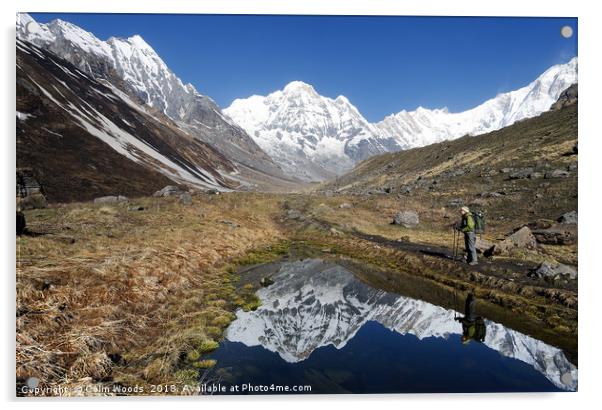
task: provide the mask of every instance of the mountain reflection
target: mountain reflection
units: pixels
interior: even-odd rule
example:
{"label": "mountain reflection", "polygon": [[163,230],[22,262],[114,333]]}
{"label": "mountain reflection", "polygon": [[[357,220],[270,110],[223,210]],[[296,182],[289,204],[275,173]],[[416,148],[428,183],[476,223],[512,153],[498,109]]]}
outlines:
{"label": "mountain reflection", "polygon": [[[279,355],[284,360],[293,363],[304,361],[317,349],[329,345],[341,350],[367,322],[374,321],[393,331],[403,335],[412,334],[420,340],[431,337],[448,339],[451,335],[462,334],[462,326],[454,320],[455,312],[426,302],[398,295],[368,286],[343,267],[317,259],[309,259],[300,261],[282,263],[277,273],[272,276],[274,284],[257,292],[263,304],[255,311],[250,312],[238,311],[236,320],[229,327],[226,336],[229,341],[242,343],[247,346],[260,346]],[[561,350],[496,323],[486,320],[487,331],[483,344],[506,357],[517,359],[528,364],[541,373],[557,387],[566,390],[575,390],[577,385],[577,368],[569,362]]]}

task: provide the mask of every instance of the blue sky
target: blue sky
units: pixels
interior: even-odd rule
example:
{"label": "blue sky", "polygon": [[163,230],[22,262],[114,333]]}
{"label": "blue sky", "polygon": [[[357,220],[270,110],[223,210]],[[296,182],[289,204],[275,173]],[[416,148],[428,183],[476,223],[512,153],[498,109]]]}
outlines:
{"label": "blue sky", "polygon": [[[402,109],[412,110],[419,106],[434,108],[448,107],[452,111],[462,111],[477,105],[501,92],[511,91],[527,84],[552,65],[565,62],[577,54],[577,18],[468,18],[444,17],[276,16],[169,15],[129,14],[48,14],[30,13],[38,22],[47,22],[57,17],[76,24],[105,40],[110,36],[127,37],[138,33],[153,47],[175,73],[185,82],[191,82],[200,92],[210,96],[222,107],[226,107],[236,98],[244,98],[254,94],[264,95],[281,88],[292,80],[299,80],[312,84],[320,94],[334,98],[342,94],[349,98],[369,121],[377,121]],[[572,26],[575,35],[567,40],[559,34],[563,25]]]}

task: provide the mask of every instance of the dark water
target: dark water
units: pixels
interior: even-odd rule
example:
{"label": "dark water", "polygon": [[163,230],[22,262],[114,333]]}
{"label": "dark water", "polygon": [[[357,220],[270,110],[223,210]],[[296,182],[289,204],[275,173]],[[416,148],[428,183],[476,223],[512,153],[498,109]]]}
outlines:
{"label": "dark water", "polygon": [[462,325],[454,319],[455,312],[424,302],[369,287],[344,268],[318,260],[284,262],[273,277],[274,284],[257,292],[263,305],[255,312],[238,312],[237,318],[228,328],[226,340],[210,357],[219,361],[210,378],[227,387],[238,386],[238,394],[284,393],[303,386],[310,386],[310,393],[514,392],[575,391],[577,384],[577,370],[559,349],[485,319],[486,334],[482,343],[474,340],[462,344]]}

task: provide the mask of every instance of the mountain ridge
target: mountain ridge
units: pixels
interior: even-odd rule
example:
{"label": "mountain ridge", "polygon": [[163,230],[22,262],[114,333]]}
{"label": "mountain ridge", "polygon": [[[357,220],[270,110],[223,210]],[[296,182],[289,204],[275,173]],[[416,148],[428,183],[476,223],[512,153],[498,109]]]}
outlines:
{"label": "mountain ridge", "polygon": [[[413,111],[404,110],[386,117],[381,121],[372,124],[364,118],[359,110],[344,95],[333,99],[318,94],[313,86],[298,80],[292,81],[281,90],[274,91],[266,96],[255,95],[234,100],[224,111],[282,166],[290,171],[303,173],[300,178],[310,181],[318,181],[342,174],[352,169],[357,163],[374,155],[419,147],[468,135],[476,136],[503,128],[523,119],[534,117],[549,109],[557,100],[561,93],[577,81],[577,56],[567,63],[554,65],[529,84],[517,90],[500,94],[469,110],[452,114],[447,108],[430,109],[419,107]],[[330,152],[330,162],[323,158],[323,152]],[[317,166],[319,171],[312,171]]]}
{"label": "mountain ridge", "polygon": [[211,145],[233,162],[239,173],[240,184],[243,189],[253,189],[259,186],[269,190],[271,186],[288,187],[298,185],[294,177],[285,176],[282,171],[245,131],[225,116],[217,105],[210,97],[200,94],[192,84],[184,84],[170,69],[150,45],[139,34],[126,38],[111,37],[105,42],[75,24],[56,19],[46,24],[40,24],[24,12],[17,16],[17,37],[43,48],[64,59],[92,77],[105,79],[119,88],[133,100],[161,112],[175,122],[184,132],[201,141]]}

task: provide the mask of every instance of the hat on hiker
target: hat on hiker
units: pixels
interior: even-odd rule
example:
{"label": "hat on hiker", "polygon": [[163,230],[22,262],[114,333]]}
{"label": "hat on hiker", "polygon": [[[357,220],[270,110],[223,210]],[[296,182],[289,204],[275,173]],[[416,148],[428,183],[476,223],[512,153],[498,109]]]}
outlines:
{"label": "hat on hiker", "polygon": [[469,213],[470,211],[468,207],[467,206],[463,206],[461,209],[462,212]]}

